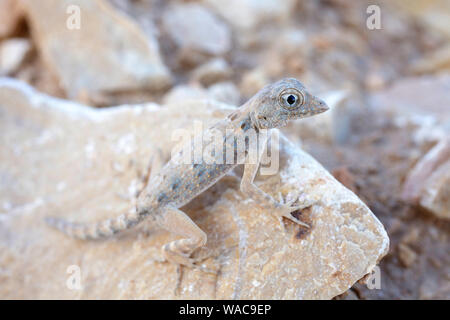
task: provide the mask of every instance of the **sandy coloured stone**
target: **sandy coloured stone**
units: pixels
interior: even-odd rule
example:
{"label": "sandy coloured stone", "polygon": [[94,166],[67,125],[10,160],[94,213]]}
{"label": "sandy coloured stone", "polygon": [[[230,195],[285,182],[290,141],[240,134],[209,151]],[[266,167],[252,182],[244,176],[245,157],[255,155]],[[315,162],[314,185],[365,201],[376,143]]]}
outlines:
{"label": "sandy coloured stone", "polygon": [[14,32],[23,14],[17,0],[0,0],[0,38],[6,37],[10,35]]}
{"label": "sandy coloured stone", "polygon": [[450,159],[448,159],[446,163],[438,167],[426,181],[420,201],[420,205],[428,210],[438,217],[441,218],[450,220]]}
{"label": "sandy coloured stone", "polygon": [[163,15],[162,20],[163,29],[174,43],[179,53],[179,59],[185,62],[195,64],[206,59],[209,56],[219,56],[228,52],[231,48],[231,33],[228,26],[207,8],[198,4],[192,3],[180,4],[169,6]]}
{"label": "sandy coloured stone", "polygon": [[232,71],[227,61],[221,58],[216,58],[211,60],[200,66],[194,70],[192,75],[192,79],[201,83],[206,86],[222,81],[229,79],[231,77]]}
{"label": "sandy coloured stone", "polygon": [[28,39],[22,38],[13,38],[0,42],[0,75],[8,75],[12,73],[17,70],[24,61],[31,51],[31,45]]}
{"label": "sandy coloured stone", "polygon": [[167,87],[171,81],[171,77],[159,54],[159,46],[157,41],[149,35],[142,32],[134,21],[121,13],[104,0],[45,0],[41,1],[25,0],[23,2],[27,18],[31,24],[34,39],[42,56],[50,70],[60,79],[62,85],[71,99],[77,98],[81,100],[101,100],[101,96],[116,91],[125,92],[129,90],[158,90]]}

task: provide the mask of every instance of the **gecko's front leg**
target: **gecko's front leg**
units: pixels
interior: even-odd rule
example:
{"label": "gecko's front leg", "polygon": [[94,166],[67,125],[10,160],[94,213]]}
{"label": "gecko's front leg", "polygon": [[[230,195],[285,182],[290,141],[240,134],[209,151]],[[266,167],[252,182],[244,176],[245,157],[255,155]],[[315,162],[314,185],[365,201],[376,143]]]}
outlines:
{"label": "gecko's front leg", "polygon": [[240,190],[256,202],[259,206],[268,206],[278,218],[285,217],[302,226],[309,228],[309,225],[305,224],[290,214],[294,211],[303,209],[312,205],[311,203],[306,201],[295,206],[291,205],[298,200],[298,196],[295,197],[290,201],[286,203],[277,201],[270,195],[266,193],[254,184],[254,179],[258,171],[262,155],[267,145],[267,136],[259,136],[263,139],[258,154],[257,163],[245,163],[243,175],[240,186]]}

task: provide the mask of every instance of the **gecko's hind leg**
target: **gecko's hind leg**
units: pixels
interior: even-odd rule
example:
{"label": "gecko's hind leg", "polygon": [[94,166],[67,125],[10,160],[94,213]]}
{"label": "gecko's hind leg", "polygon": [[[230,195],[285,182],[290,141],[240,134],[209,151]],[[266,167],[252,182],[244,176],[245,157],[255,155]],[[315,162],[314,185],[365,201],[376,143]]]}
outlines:
{"label": "gecko's hind leg", "polygon": [[163,228],[175,234],[182,236],[184,238],[165,244],[162,248],[163,255],[167,261],[183,266],[199,269],[206,272],[215,274],[216,272],[207,268],[195,264],[206,259],[205,257],[198,259],[191,258],[192,253],[197,249],[202,247],[206,244],[207,238],[206,234],[182,211],[173,207],[165,207],[158,220],[158,224]]}

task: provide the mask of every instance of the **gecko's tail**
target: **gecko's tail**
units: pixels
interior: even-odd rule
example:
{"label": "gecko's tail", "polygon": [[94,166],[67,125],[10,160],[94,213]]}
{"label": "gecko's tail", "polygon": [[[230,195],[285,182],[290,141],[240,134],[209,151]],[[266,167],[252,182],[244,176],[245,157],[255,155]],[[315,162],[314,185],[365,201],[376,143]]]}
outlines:
{"label": "gecko's tail", "polygon": [[51,226],[74,238],[83,239],[99,239],[109,237],[123,230],[129,229],[143,220],[147,216],[146,212],[139,212],[135,211],[127,213],[121,215],[116,218],[109,219],[96,223],[91,224],[75,223],[60,218],[50,217],[45,218],[46,223]]}

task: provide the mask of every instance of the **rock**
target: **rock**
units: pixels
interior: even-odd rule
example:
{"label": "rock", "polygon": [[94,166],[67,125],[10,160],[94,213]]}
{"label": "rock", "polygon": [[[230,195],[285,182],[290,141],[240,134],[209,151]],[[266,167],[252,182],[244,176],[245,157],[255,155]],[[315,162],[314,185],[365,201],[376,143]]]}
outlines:
{"label": "rock", "polygon": [[[425,186],[428,180],[431,176],[439,167],[444,165],[444,163],[449,161],[450,157],[450,142],[448,139],[444,139],[438,143],[429,151],[423,156],[409,173],[403,185],[403,188],[401,196],[403,200],[413,204],[418,204],[425,191]],[[434,178],[439,180],[446,176],[442,176]],[[437,180],[430,184],[435,186]],[[430,190],[426,194],[430,195]],[[434,192],[431,193],[435,193],[435,188],[433,187]]]}
{"label": "rock", "polygon": [[413,124],[416,128],[413,134],[413,141],[419,145],[425,146],[431,143],[436,145],[419,160],[406,177],[401,196],[404,201],[415,205],[419,204],[441,218],[448,218],[450,209],[448,201],[448,176],[445,171],[445,164],[450,158],[450,142],[448,138],[450,131],[450,114],[447,109],[450,104],[450,97],[448,93],[450,89],[450,74],[436,76],[426,76],[406,79],[399,81],[389,89],[376,94],[373,99],[374,105],[392,117],[400,128]]}
{"label": "rock", "polygon": [[208,93],[211,98],[216,100],[222,102],[232,105],[237,106],[240,104],[240,95],[239,91],[235,85],[231,82],[221,82],[213,85],[208,88]]}
{"label": "rock", "polygon": [[431,28],[434,33],[439,33],[448,38],[450,38],[450,5],[448,1],[442,0],[429,1],[419,0],[412,0],[407,3],[403,1],[399,0],[394,0],[395,5],[401,8],[413,16],[415,19],[429,28]]}
{"label": "rock", "polygon": [[195,100],[199,100],[206,99],[208,95],[207,91],[202,87],[198,85],[178,85],[174,87],[168,92],[167,92],[162,101],[166,104],[174,104],[179,103],[183,101]]}
{"label": "rock", "polygon": [[12,34],[16,29],[19,22],[22,17],[22,13],[21,9],[17,0],[0,0],[0,38],[6,37]]}
{"label": "rock", "polygon": [[420,146],[426,146],[448,138],[450,131],[450,114],[447,109],[450,104],[450,96],[448,93],[450,89],[450,74],[442,74],[442,75],[407,78],[398,81],[387,89],[375,94],[370,98],[370,102],[380,117],[385,117],[390,118],[399,129],[404,130],[413,127],[412,138],[413,142]]}
{"label": "rock", "polygon": [[384,89],[386,86],[386,80],[382,73],[380,72],[370,72],[366,77],[364,83],[367,89],[371,91],[378,91]]}
{"label": "rock", "polygon": [[398,247],[399,253],[399,258],[403,265],[408,268],[412,266],[415,262],[417,259],[417,255],[408,245],[400,243]]}
{"label": "rock", "polygon": [[290,75],[299,74],[304,74],[305,70],[305,63],[307,60],[307,56],[310,52],[311,45],[309,42],[305,32],[296,28],[287,28],[280,30],[275,42],[271,43],[271,48],[262,60],[264,64],[263,67],[265,71],[270,77],[275,78],[283,77],[283,75],[290,74]]}
{"label": "rock", "polygon": [[200,66],[194,70],[192,75],[192,79],[201,83],[205,86],[209,86],[217,82],[228,80],[232,74],[232,70],[228,64],[224,59],[220,58],[216,58]]}
{"label": "rock", "polygon": [[372,98],[373,104],[392,115],[396,116],[402,121],[410,120],[419,123],[423,123],[433,118],[437,120],[441,123],[450,123],[450,113],[448,113],[448,107],[450,104],[450,96],[448,93],[450,89],[450,75],[446,74],[437,76],[427,76],[407,78],[400,80],[393,84],[390,88],[375,94]]}
{"label": "rock", "polygon": [[292,0],[281,1],[273,0],[260,0],[256,1],[252,0],[232,0],[228,1],[214,0],[205,0],[204,2],[210,6],[232,25],[236,30],[245,32],[252,31],[261,26],[265,23],[282,22],[286,21],[296,2]]}
{"label": "rock", "polygon": [[211,86],[207,89],[203,88],[197,84],[183,85],[179,85],[171,89],[163,98],[163,102],[167,104],[176,103],[180,103],[180,101],[185,101],[210,99],[226,103],[230,105],[238,105],[240,98],[239,91],[233,83],[229,82],[222,82]]}
{"label": "rock", "polygon": [[176,4],[168,7],[162,18],[162,24],[165,31],[180,51],[179,56],[180,60],[189,64],[197,64],[209,56],[219,56],[224,54],[231,49],[231,34],[228,26],[217,18],[209,9],[197,4]]}
{"label": "rock", "polygon": [[266,85],[269,81],[268,77],[265,71],[260,68],[257,68],[245,73],[240,84],[240,90],[245,96],[249,97],[257,92]]}
{"label": "rock", "polygon": [[[161,245],[177,237],[147,223],[109,240],[92,242],[75,240],[47,227],[43,221],[44,216],[58,216],[77,221],[92,221],[113,216],[128,210],[136,193],[148,171],[149,158],[159,149],[168,156],[175,142],[170,135],[178,128],[192,128],[195,119],[210,124],[235,109],[213,101],[193,102],[182,101],[162,107],[156,104],[128,105],[104,109],[96,109],[46,96],[17,81],[2,79],[0,83],[0,125],[5,131],[1,136],[0,163],[0,251],[1,278],[0,296],[4,298],[113,299],[170,299],[174,298],[197,299],[328,299],[343,293],[359,279],[371,271],[388,250],[389,240],[382,225],[365,204],[338,182],[310,156],[293,145],[281,134],[280,159],[280,172],[274,175],[257,177],[256,184],[275,196],[280,192],[288,196],[297,189],[319,202],[297,214],[312,227],[306,230],[288,221],[281,223],[267,210],[261,209],[239,192],[239,178],[229,175],[182,209],[209,235],[207,248],[198,254],[211,252],[212,256],[203,262],[208,268],[221,268],[217,276],[184,268],[178,296],[174,296],[178,276],[176,266],[159,261]],[[70,281],[79,270],[81,278],[79,291]]]}
{"label": "rock", "polygon": [[440,218],[446,219],[450,219],[450,156],[449,156],[446,163],[438,167],[426,181],[420,201],[420,205],[428,210]]}
{"label": "rock", "polygon": [[[160,58],[157,40],[144,35],[134,22],[114,9],[106,0],[95,1],[85,0],[46,0],[42,1],[24,0],[23,2],[27,18],[31,24],[35,41],[43,58],[48,66],[58,77],[62,85],[70,98],[78,98],[82,100],[102,100],[101,96],[117,91],[158,90],[167,87],[171,80],[169,72]],[[80,11],[80,29],[76,28],[76,17],[78,7]]]}
{"label": "rock", "polygon": [[416,74],[425,74],[443,72],[450,72],[450,45],[446,46],[441,48],[428,54],[424,57],[415,62],[412,67],[412,71]]}
{"label": "rock", "polygon": [[17,70],[24,61],[31,51],[31,46],[30,42],[26,39],[22,38],[12,38],[4,41],[0,43],[0,75],[9,75]]}

